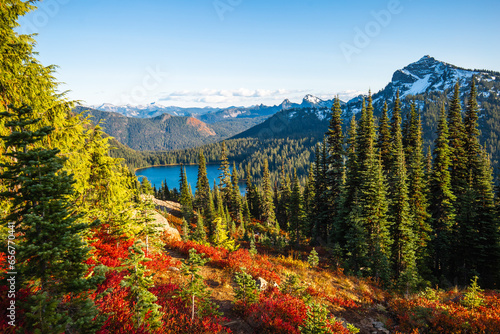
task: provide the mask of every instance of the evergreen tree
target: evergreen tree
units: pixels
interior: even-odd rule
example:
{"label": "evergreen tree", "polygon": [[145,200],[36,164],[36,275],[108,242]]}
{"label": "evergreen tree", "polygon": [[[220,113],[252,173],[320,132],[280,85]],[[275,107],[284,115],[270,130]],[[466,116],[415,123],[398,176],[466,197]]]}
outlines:
{"label": "evergreen tree", "polygon": [[[341,116],[342,112],[339,98],[337,97],[332,108],[331,117],[327,134],[326,132],[328,154],[327,161],[328,168],[326,172],[326,185],[328,212],[328,226],[332,225],[338,214],[339,207],[338,207],[342,190],[344,171],[344,151],[343,147],[344,143],[344,138],[342,130],[342,121]],[[331,231],[329,236],[329,241],[335,241],[333,226],[329,226],[328,230]]]}
{"label": "evergreen tree", "polygon": [[387,194],[386,183],[382,169],[382,162],[380,156],[377,157],[375,150],[375,131],[373,115],[372,97],[369,94],[364,120],[365,124],[364,129],[365,133],[359,133],[363,136],[365,145],[364,152],[365,160],[360,162],[360,201],[361,203],[365,230],[366,230],[369,254],[369,268],[375,277],[386,279],[389,271],[388,264],[389,264],[390,246],[393,242],[389,234],[389,224],[387,214]]}
{"label": "evergreen tree", "polygon": [[327,160],[327,150],[326,137],[323,141],[316,149],[315,170],[315,191],[316,199],[315,197],[316,207],[315,220],[313,228],[313,243],[328,242],[329,224],[329,218],[327,184],[326,174],[328,169]]}
{"label": "evergreen tree", "polygon": [[205,241],[206,239],[206,233],[204,225],[203,217],[202,216],[198,214],[196,228],[193,234],[193,240],[198,241]]}
{"label": "evergreen tree", "polygon": [[291,193],[290,180],[288,176],[285,172],[285,167],[282,165],[279,182],[279,188],[276,188],[275,202],[276,208],[276,218],[281,228],[288,231],[289,219],[290,221],[289,206]]}
{"label": "evergreen tree", "polygon": [[390,218],[392,222],[392,229],[391,234],[393,238],[392,253],[396,279],[401,283],[405,284],[407,289],[412,288],[416,285],[417,276],[416,259],[416,234],[413,228],[413,222],[410,213],[410,208],[408,194],[407,171],[403,143],[401,124],[401,114],[399,93],[396,98],[391,120],[392,146],[391,151],[392,161],[390,173]]}
{"label": "evergreen tree", "polygon": [[347,238],[346,234],[349,229],[348,221],[353,207],[358,201],[359,179],[359,168],[357,152],[357,124],[354,116],[353,116],[350,123],[347,142],[346,178],[340,202],[339,216],[335,221],[335,237],[340,248],[346,250],[347,246]]}
{"label": "evergreen tree", "polygon": [[181,266],[181,274],[186,277],[187,281],[184,285],[179,296],[191,309],[191,320],[194,321],[197,299],[199,300],[199,304],[198,309],[202,308],[203,304],[208,300],[210,294],[207,289],[200,272],[202,266],[209,260],[203,257],[206,254],[197,254],[196,250],[193,248],[189,250],[189,257],[185,260],[183,262]]}
{"label": "evergreen tree", "polygon": [[262,184],[263,190],[262,213],[262,220],[264,224],[268,227],[273,227],[276,225],[275,210],[274,212],[273,194],[271,184],[269,169],[267,159],[264,162],[264,166]]}
{"label": "evergreen tree", "polygon": [[221,163],[219,169],[221,173],[219,177],[219,186],[222,198],[225,204],[230,204],[234,201],[232,199],[233,193],[233,184],[231,176],[230,166],[227,155],[227,149],[225,143],[226,142],[222,142],[221,147],[221,155],[220,159]]}
{"label": "evergreen tree", "polygon": [[145,177],[142,177],[141,182],[141,193],[148,195],[150,195],[154,194],[154,191],[152,185],[149,180]]}
{"label": "evergreen tree", "polygon": [[200,151],[198,161],[199,166],[198,167],[198,175],[197,180],[195,197],[194,201],[193,206],[200,211],[205,215],[207,214],[209,204],[210,184],[207,175],[206,167],[206,163],[203,151]]}
{"label": "evergreen tree", "polygon": [[251,221],[251,217],[250,210],[248,205],[248,201],[245,197],[243,200],[243,210],[242,212],[243,216],[243,220],[246,226],[248,226]]}
{"label": "evergreen tree", "polygon": [[190,228],[189,224],[185,218],[182,218],[182,227],[181,225],[182,231],[182,240],[186,241],[190,239],[190,233],[191,235]]}
{"label": "evergreen tree", "polygon": [[187,180],[185,167],[181,164],[180,181],[180,202],[182,209],[182,216],[189,222],[192,217],[193,213],[192,197],[192,193],[190,193],[190,187]]}
{"label": "evergreen tree", "polygon": [[381,156],[382,160],[382,164],[384,172],[389,173],[389,169],[391,165],[391,153],[392,141],[389,122],[388,113],[388,106],[386,101],[382,111],[382,115],[379,121],[378,134],[377,147],[378,151]]}
{"label": "evergreen tree", "polygon": [[205,212],[204,213],[205,221],[210,223],[208,225],[208,237],[212,237],[214,229],[211,223],[209,222],[214,222],[213,221],[216,217],[214,202],[213,198],[212,191],[209,191],[208,201],[208,205]]}
{"label": "evergreen tree", "polygon": [[477,93],[475,83],[475,78],[473,78],[464,121],[465,129],[464,148],[466,159],[466,190],[461,202],[461,206],[458,216],[459,227],[458,228],[460,248],[457,253],[457,266],[460,273],[460,283],[465,284],[474,276],[478,274],[487,286],[493,286],[500,273],[499,223],[498,218],[495,214],[492,174],[488,155],[483,151],[479,142],[478,117],[479,109],[476,98]]}
{"label": "evergreen tree", "polygon": [[413,220],[414,231],[416,239],[416,254],[419,265],[419,271],[423,273],[426,269],[428,254],[427,246],[429,241],[432,230],[430,226],[430,216],[428,210],[426,171],[424,169],[424,158],[422,148],[422,130],[420,117],[418,115],[415,104],[412,102],[411,107],[406,149],[408,153],[408,189],[410,209]]}
{"label": "evergreen tree", "polygon": [[459,211],[462,203],[461,196],[463,196],[466,190],[466,170],[467,166],[465,151],[465,130],[462,115],[462,110],[460,96],[460,86],[458,80],[454,87],[454,94],[449,106],[448,117],[449,139],[450,154],[451,182],[452,190],[457,199],[457,204],[456,208],[459,213]]}
{"label": "evergreen tree", "polygon": [[260,219],[262,214],[261,211],[261,200],[258,192],[256,187],[253,183],[252,175],[250,171],[250,167],[248,165],[246,173],[246,187],[247,189],[246,196],[251,216],[255,218]]}
{"label": "evergreen tree", "polygon": [[433,171],[430,183],[430,194],[431,198],[430,205],[431,220],[434,233],[432,241],[434,256],[434,274],[440,279],[449,277],[450,271],[453,241],[453,235],[455,220],[455,214],[454,203],[456,198],[452,191],[450,169],[451,160],[450,157],[450,151],[445,107],[443,104],[438,125],[437,136],[434,146],[434,156]]}
{"label": "evergreen tree", "polygon": [[28,327],[43,333],[57,333],[65,331],[76,331],[95,332],[99,327],[98,321],[92,322],[98,311],[85,292],[95,288],[99,279],[98,275],[88,278],[87,274],[88,266],[84,263],[89,257],[89,249],[82,237],[91,226],[83,222],[81,215],[75,213],[74,207],[68,201],[68,196],[72,196],[74,180],[72,176],[61,170],[66,159],[59,156],[59,149],[34,148],[54,131],[54,127],[40,126],[40,119],[36,118],[32,109],[26,106],[12,109],[0,115],[6,119],[5,126],[10,129],[10,134],[1,137],[7,150],[2,154],[6,161],[0,165],[4,170],[0,176],[6,186],[6,191],[0,193],[1,198],[11,200],[12,208],[1,224],[15,230],[19,234],[16,250],[17,270],[19,274],[17,281],[19,285],[33,291],[26,306],[26,323]]}
{"label": "evergreen tree", "polygon": [[128,269],[129,274],[123,278],[121,285],[129,289],[128,298],[129,302],[129,306],[133,311],[134,322],[136,329],[144,329],[149,328],[153,329],[158,328],[162,325],[161,318],[160,305],[156,304],[157,297],[152,293],[147,290],[154,286],[152,275],[147,275],[147,269],[141,262],[149,261],[142,249],[145,245],[141,241],[137,241],[134,245],[129,248],[129,256],[124,263],[124,267]]}
{"label": "evergreen tree", "polygon": [[306,220],[304,228],[306,237],[312,237],[312,228],[314,224],[315,216],[315,185],[314,172],[313,165],[311,165],[309,171],[308,176],[305,187],[303,193],[303,197],[304,209],[306,216]]}
{"label": "evergreen tree", "polygon": [[301,238],[303,236],[304,224],[304,216],[302,196],[301,195],[299,182],[296,171],[294,169],[294,173],[292,185],[292,190],[290,198],[290,222],[289,231],[291,236],[291,240],[294,241],[297,246],[300,244]]}
{"label": "evergreen tree", "polygon": [[235,163],[233,161],[232,181],[232,185],[233,193],[231,197],[232,199],[232,203],[230,203],[232,210],[231,212],[236,216],[239,216],[240,212],[241,214],[242,207],[241,198],[239,186],[239,178]]}

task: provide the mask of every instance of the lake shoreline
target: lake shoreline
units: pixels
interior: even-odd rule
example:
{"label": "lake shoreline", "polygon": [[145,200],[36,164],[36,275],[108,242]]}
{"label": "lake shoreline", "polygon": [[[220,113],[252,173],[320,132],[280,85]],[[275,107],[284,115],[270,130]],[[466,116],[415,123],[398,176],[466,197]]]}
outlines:
{"label": "lake shoreline", "polygon": [[[151,165],[151,166],[135,168],[134,170],[134,174],[135,173],[140,170],[147,169],[151,168],[164,167],[183,166],[197,166],[200,164],[196,163],[187,163],[181,164],[175,163],[177,164],[171,164],[155,165]],[[216,163],[206,163],[206,166],[218,164]]]}

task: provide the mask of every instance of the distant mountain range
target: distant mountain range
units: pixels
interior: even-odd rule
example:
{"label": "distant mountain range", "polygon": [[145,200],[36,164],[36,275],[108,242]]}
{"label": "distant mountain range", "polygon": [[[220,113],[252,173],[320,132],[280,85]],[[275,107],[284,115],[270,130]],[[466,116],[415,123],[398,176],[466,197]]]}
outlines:
{"label": "distant mountain range", "polygon": [[[107,133],[135,150],[165,150],[187,148],[231,138],[259,138],[316,137],[320,140],[327,128],[333,100],[324,100],[308,94],[300,104],[285,100],[279,105],[273,106],[258,105],[250,107],[210,108],[189,108],[165,107],[154,104],[139,107],[102,105],[97,109],[89,111],[96,120],[103,119]],[[424,133],[425,145],[431,145],[435,137],[439,108],[452,95],[452,89],[456,82],[460,81],[462,98],[465,99],[470,87],[471,78],[475,75],[479,94],[478,98],[481,108],[481,113],[479,122],[483,143],[493,156],[493,165],[498,165],[500,150],[500,73],[486,70],[474,70],[464,69],[435,59],[429,56],[424,56],[419,60],[395,72],[387,86],[372,96],[376,116],[380,116],[384,102],[388,103],[391,109],[398,89],[403,102],[403,114],[408,108],[410,101],[415,101],[421,112]],[[347,102],[342,102],[344,124],[361,110],[361,101],[367,95],[360,95]]]}
{"label": "distant mountain range", "polygon": [[333,100],[328,100],[324,101],[317,97],[310,95],[306,95],[300,104],[291,102],[290,100],[286,99],[279,105],[272,106],[260,105],[245,107],[213,108],[214,107],[196,108],[186,108],[171,106],[165,106],[155,103],[135,106],[129,105],[117,106],[112,104],[106,103],[98,105],[83,106],[91,109],[117,113],[127,117],[140,118],[151,118],[159,116],[166,113],[175,116],[185,116],[198,118],[204,122],[211,124],[233,118],[254,118],[272,115],[279,111],[288,109],[299,108],[325,107],[330,108],[333,104]]}

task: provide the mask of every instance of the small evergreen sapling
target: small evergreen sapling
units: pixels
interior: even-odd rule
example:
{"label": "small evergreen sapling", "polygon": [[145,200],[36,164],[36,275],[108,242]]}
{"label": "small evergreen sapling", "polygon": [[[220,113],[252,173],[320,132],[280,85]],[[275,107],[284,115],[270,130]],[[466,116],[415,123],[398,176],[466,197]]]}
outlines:
{"label": "small evergreen sapling", "polygon": [[209,260],[202,257],[206,254],[198,254],[194,248],[190,249],[188,258],[184,260],[181,266],[181,274],[188,279],[179,294],[179,297],[186,302],[186,304],[191,306],[191,320],[194,320],[196,305],[196,298],[199,302],[198,309],[198,314],[201,316],[212,314],[217,314],[217,306],[208,300],[210,294],[206,287],[202,276],[200,273],[201,267],[205,265]]}
{"label": "small evergreen sapling", "polygon": [[318,254],[314,248],[313,248],[308,258],[308,262],[310,266],[314,268],[318,266],[319,262],[319,259]]}
{"label": "small evergreen sapling", "polygon": [[245,268],[241,268],[241,271],[235,274],[235,281],[237,285],[237,288],[235,288],[235,297],[237,301],[240,301],[247,305],[257,302],[258,298],[258,294],[256,282],[251,275],[247,273]]}
{"label": "small evergreen sapling", "polygon": [[145,245],[140,241],[136,241],[134,245],[129,248],[130,253],[128,258],[125,262],[125,266],[128,269],[129,275],[125,276],[121,283],[122,286],[130,289],[128,298],[131,306],[134,311],[134,322],[137,329],[143,326],[154,328],[159,328],[162,324],[161,319],[162,315],[159,309],[162,307],[155,303],[158,298],[147,290],[154,286],[152,276],[146,273],[146,268],[141,262],[149,261],[142,249]]}
{"label": "small evergreen sapling", "polygon": [[477,282],[478,280],[478,276],[475,276],[471,281],[471,285],[467,288],[467,292],[465,293],[464,298],[462,301],[462,303],[465,307],[470,308],[476,308],[483,305],[484,304],[484,300],[481,294],[482,294],[483,290],[480,287]]}

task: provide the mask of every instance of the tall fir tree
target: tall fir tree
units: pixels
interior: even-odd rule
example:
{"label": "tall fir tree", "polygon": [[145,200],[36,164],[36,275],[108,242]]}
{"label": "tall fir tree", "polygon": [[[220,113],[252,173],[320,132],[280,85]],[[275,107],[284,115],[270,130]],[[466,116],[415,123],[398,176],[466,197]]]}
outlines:
{"label": "tall fir tree", "polygon": [[264,160],[264,165],[262,183],[263,198],[262,205],[262,220],[265,225],[269,228],[275,227],[276,224],[275,211],[273,199],[273,193],[271,184],[269,168],[267,159]]}
{"label": "tall fir tree", "polygon": [[66,159],[59,156],[60,150],[37,147],[44,138],[53,132],[55,128],[40,125],[40,119],[35,117],[32,107],[13,108],[1,114],[6,120],[5,126],[10,129],[10,135],[0,137],[5,143],[6,151],[2,155],[7,161],[0,165],[4,170],[0,176],[6,187],[6,191],[0,193],[0,197],[11,199],[12,209],[2,222],[18,235],[16,250],[17,265],[15,269],[20,275],[16,277],[18,285],[33,291],[25,306],[27,327],[41,333],[59,333],[64,331],[95,332],[99,327],[98,321],[92,321],[98,312],[86,292],[95,289],[99,276],[87,277],[88,267],[85,262],[89,257],[89,248],[83,239],[90,226],[84,222],[68,199],[73,193],[74,177],[61,170]]}
{"label": "tall fir tree", "polygon": [[459,224],[458,229],[460,248],[457,253],[457,264],[460,284],[466,284],[474,276],[478,274],[485,285],[489,287],[493,287],[500,274],[499,219],[495,214],[493,180],[489,156],[483,151],[479,142],[478,118],[479,108],[477,101],[477,90],[473,76],[464,121],[465,134],[464,139],[464,148],[466,159],[466,190],[461,202],[461,208],[457,219]]}
{"label": "tall fir tree", "polygon": [[392,141],[391,154],[392,158],[389,181],[390,187],[389,197],[390,201],[389,213],[392,224],[391,234],[393,238],[392,254],[394,265],[394,273],[399,285],[404,284],[407,290],[412,289],[416,286],[417,278],[416,253],[416,235],[411,215],[408,195],[407,172],[403,143],[401,114],[399,94],[397,94],[391,119],[391,127]]}
{"label": "tall fir tree", "polygon": [[247,166],[246,175],[246,196],[251,216],[257,219],[261,219],[261,202],[259,194],[255,185],[253,182],[251,171],[249,166]]}
{"label": "tall fir tree", "polygon": [[357,153],[358,152],[357,143],[357,125],[355,117],[353,115],[350,124],[347,141],[347,158],[345,166],[346,170],[345,182],[340,200],[340,208],[338,217],[334,220],[335,228],[335,238],[339,248],[345,251],[347,248],[347,238],[346,234],[349,228],[348,219],[354,205],[358,201],[359,181],[359,165]]}
{"label": "tall fir tree", "polygon": [[291,236],[291,240],[298,246],[303,238],[304,236],[304,227],[305,215],[303,207],[303,201],[300,189],[299,181],[296,170],[294,170],[292,185],[292,189],[290,197],[290,204],[289,208],[290,216],[290,220],[288,230]]}
{"label": "tall fir tree", "polygon": [[276,192],[275,198],[276,208],[276,218],[282,229],[288,231],[288,227],[290,218],[289,211],[289,207],[291,192],[290,180],[287,174],[286,175],[284,163],[281,168],[281,171],[279,179],[279,187],[275,188]]}
{"label": "tall fir tree", "polygon": [[204,156],[203,151],[200,151],[198,159],[198,173],[195,196],[193,206],[197,209],[202,212],[206,215],[206,211],[208,210],[209,202],[210,185],[207,174],[206,165],[206,161]]}
{"label": "tall fir tree", "polygon": [[328,218],[329,232],[328,239],[330,243],[337,241],[333,222],[339,215],[339,204],[342,191],[344,172],[344,137],[342,129],[342,111],[339,98],[337,97],[332,107],[331,116],[328,130],[326,134],[328,154],[327,158],[326,185],[328,212]]}
{"label": "tall fir tree", "polygon": [[227,155],[227,150],[225,142],[222,142],[221,147],[220,165],[219,169],[221,173],[219,177],[219,186],[222,198],[225,204],[232,204],[233,187],[233,183],[232,182],[230,166]]}
{"label": "tall fir tree", "polygon": [[[364,256],[359,255],[358,262],[355,267],[365,267],[365,274],[380,277],[386,277],[388,261],[384,259],[388,254],[391,241],[388,233],[389,223],[387,219],[387,204],[385,179],[381,170],[381,161],[375,151],[375,127],[374,123],[372,99],[371,94],[369,94],[366,106],[362,108],[361,123],[357,141],[358,145],[358,154],[357,158],[359,163],[358,178],[358,191],[357,202],[353,208],[348,222],[353,230],[350,234],[352,236],[358,228],[362,228],[363,234],[354,239],[358,242],[364,242],[366,250],[363,252]],[[353,241],[348,240],[348,244],[353,244]],[[360,239],[364,236],[364,240]]]}
{"label": "tall fir tree", "polygon": [[313,243],[325,243],[328,241],[328,237],[331,228],[329,220],[329,214],[327,186],[327,178],[326,174],[328,169],[327,160],[327,147],[326,138],[324,138],[322,143],[318,145],[316,149],[315,168],[315,186],[316,216],[313,228]]}
{"label": "tall fir tree", "polygon": [[392,143],[388,113],[388,107],[387,102],[384,102],[384,106],[383,108],[381,117],[379,121],[378,133],[377,146],[378,151],[381,155],[383,170],[387,173],[389,173],[389,169],[391,165],[391,149]]}
{"label": "tall fir tree", "polygon": [[233,168],[231,176],[232,184],[232,188],[233,194],[232,192],[231,198],[232,202],[230,204],[232,211],[231,211],[237,218],[241,213],[242,207],[240,190],[239,185],[239,178],[238,171],[234,162],[233,163]]}
{"label": "tall fir tree", "polygon": [[454,203],[456,198],[452,190],[450,170],[450,164],[451,164],[448,127],[444,104],[441,109],[437,132],[437,137],[434,144],[434,153],[433,170],[430,182],[430,209],[433,232],[433,236],[432,240],[434,263],[434,275],[444,283],[449,282],[451,267],[452,251],[454,239],[455,218],[456,218]]}
{"label": "tall fir tree", "polygon": [[461,196],[465,195],[467,179],[466,178],[467,158],[465,152],[465,130],[462,115],[462,111],[460,95],[460,86],[458,80],[454,87],[454,93],[450,103],[448,114],[449,141],[450,153],[451,183],[453,192],[457,199],[457,209],[460,210],[461,202]]}
{"label": "tall fir tree", "polygon": [[421,121],[415,103],[412,103],[410,112],[408,129],[406,150],[408,153],[408,189],[410,209],[413,220],[414,231],[416,239],[416,254],[419,272],[423,274],[427,271],[427,266],[429,258],[428,245],[432,231],[430,224],[430,215],[428,211],[427,183],[422,144],[422,130]]}
{"label": "tall fir tree", "polygon": [[192,195],[190,192],[190,187],[187,180],[185,167],[181,164],[180,181],[180,200],[182,215],[189,223],[193,214]]}

